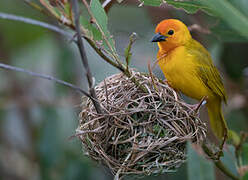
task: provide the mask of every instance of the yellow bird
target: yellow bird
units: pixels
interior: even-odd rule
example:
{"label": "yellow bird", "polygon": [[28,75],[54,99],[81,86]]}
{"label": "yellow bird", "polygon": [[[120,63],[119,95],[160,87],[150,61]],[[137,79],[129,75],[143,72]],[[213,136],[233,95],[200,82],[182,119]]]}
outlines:
{"label": "yellow bird", "polygon": [[180,21],[175,19],[168,19],[160,22],[157,26],[155,31],[156,35],[153,37],[152,42],[157,42],[159,49],[157,56],[158,63],[164,74],[169,85],[177,91],[181,92],[187,96],[199,100],[206,98],[209,118],[211,127],[215,135],[220,139],[227,136],[228,130],[225,120],[222,113],[221,106],[221,101],[227,102],[227,97],[220,75],[217,69],[213,64],[210,54],[200,43],[193,39],[186,25]]}

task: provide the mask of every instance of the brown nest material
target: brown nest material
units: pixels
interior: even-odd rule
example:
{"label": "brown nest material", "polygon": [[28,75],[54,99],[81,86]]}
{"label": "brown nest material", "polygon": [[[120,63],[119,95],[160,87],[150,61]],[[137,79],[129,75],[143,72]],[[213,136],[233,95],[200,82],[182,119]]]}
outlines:
{"label": "brown nest material", "polygon": [[189,139],[194,142],[200,142],[205,138],[206,130],[206,126],[192,110],[182,101],[178,97],[175,91],[166,84],[162,83],[157,79],[134,71],[132,71],[132,75],[147,89],[146,93],[139,88],[128,78],[124,74],[120,73],[107,78],[96,87],[96,92],[102,108],[106,112],[103,114],[97,114],[91,100],[87,99],[83,104],[82,112],[80,114],[80,123],[76,133],[82,142],[85,154],[86,154],[98,162],[102,162],[110,168],[113,173],[117,176],[129,174],[142,175],[147,175],[167,172],[176,170],[186,159],[186,143]]}

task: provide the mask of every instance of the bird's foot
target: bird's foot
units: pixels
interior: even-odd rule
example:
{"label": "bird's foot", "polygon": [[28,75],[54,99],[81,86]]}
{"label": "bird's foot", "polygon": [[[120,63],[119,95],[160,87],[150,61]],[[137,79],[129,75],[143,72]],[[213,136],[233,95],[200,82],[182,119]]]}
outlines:
{"label": "bird's foot", "polygon": [[188,104],[187,106],[189,106],[192,110],[192,112],[198,114],[199,111],[201,107],[207,103],[206,99],[207,101],[207,96],[204,96],[200,101],[199,103],[192,105]]}
{"label": "bird's foot", "polygon": [[164,79],[166,80],[163,80],[164,85],[165,84],[168,84],[168,80]]}

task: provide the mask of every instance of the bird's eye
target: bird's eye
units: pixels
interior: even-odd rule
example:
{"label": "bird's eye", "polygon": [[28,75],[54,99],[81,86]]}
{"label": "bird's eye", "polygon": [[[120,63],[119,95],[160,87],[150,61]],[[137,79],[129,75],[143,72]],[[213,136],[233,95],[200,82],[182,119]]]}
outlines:
{"label": "bird's eye", "polygon": [[169,30],[168,33],[169,35],[173,35],[174,33],[174,31],[173,30]]}

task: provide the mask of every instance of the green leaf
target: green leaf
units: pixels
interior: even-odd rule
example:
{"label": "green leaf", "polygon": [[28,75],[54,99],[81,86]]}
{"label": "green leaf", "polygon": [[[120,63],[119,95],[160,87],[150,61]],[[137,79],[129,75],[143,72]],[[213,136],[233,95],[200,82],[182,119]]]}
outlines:
{"label": "green leaf", "polygon": [[212,11],[216,14],[230,27],[237,32],[242,36],[248,39],[248,30],[247,32],[248,26],[248,17],[244,15],[241,11],[232,5],[229,1],[225,0],[201,0],[201,4],[205,5],[212,9]]}
{"label": "green leaf", "polygon": [[188,177],[189,180],[215,180],[215,176],[214,167],[213,163],[204,158],[199,156],[192,147],[190,143],[188,143],[188,161],[187,165]]}
{"label": "green leaf", "polygon": [[81,16],[80,17],[80,22],[84,29],[84,33],[90,38],[96,41],[98,41],[102,40],[102,36],[99,30],[91,23],[90,24],[90,20],[87,20],[85,17]]}
{"label": "green leaf", "polygon": [[178,9],[182,9],[186,11],[188,13],[193,14],[197,12],[199,10],[201,10],[209,14],[209,15],[213,15],[213,13],[211,9],[207,6],[200,3],[201,0],[185,1],[168,0],[162,1],[164,0],[141,0],[140,2],[144,4],[144,5],[153,6],[159,6],[165,2],[166,3],[173,6],[174,7]]}
{"label": "green leaf", "polygon": [[210,29],[212,33],[211,34],[218,37],[221,41],[226,42],[247,42],[247,39],[246,39],[242,36],[236,31],[232,29],[232,28],[222,21],[218,24],[219,25],[213,27]]}
{"label": "green leaf", "polygon": [[[91,11],[96,20],[96,23],[99,25],[108,41],[111,47],[111,51],[114,51],[115,54],[116,52],[113,38],[111,36],[107,26],[108,22],[108,18],[106,14],[104,9],[99,1],[100,0],[92,0],[90,6]],[[105,48],[109,49],[108,45],[107,47],[107,43],[108,42],[102,41],[106,43],[104,43]],[[102,39],[104,40],[103,36]]]}
{"label": "green leaf", "polygon": [[214,15],[214,12],[207,6],[200,3],[200,1],[201,1],[203,0],[191,1],[178,1],[170,0],[166,0],[166,3],[175,7],[175,8],[184,9],[187,13],[192,14],[196,13],[199,10],[201,10],[210,15]]}
{"label": "green leaf", "polygon": [[101,27],[104,32],[104,33],[108,33],[107,25],[108,19],[106,14],[100,2],[98,1],[100,0],[92,0],[91,3],[90,7],[93,15],[94,15],[95,18],[97,22]]}
{"label": "green leaf", "polygon": [[128,47],[124,49],[126,50],[124,51],[126,59],[127,66],[129,66],[131,59],[132,54],[129,49]]}
{"label": "green leaf", "polygon": [[163,2],[163,0],[140,0],[140,1],[142,5],[153,6],[160,6]]}
{"label": "green leaf", "polygon": [[231,0],[230,3],[238,9],[247,16],[248,16],[248,1],[246,0]]}

